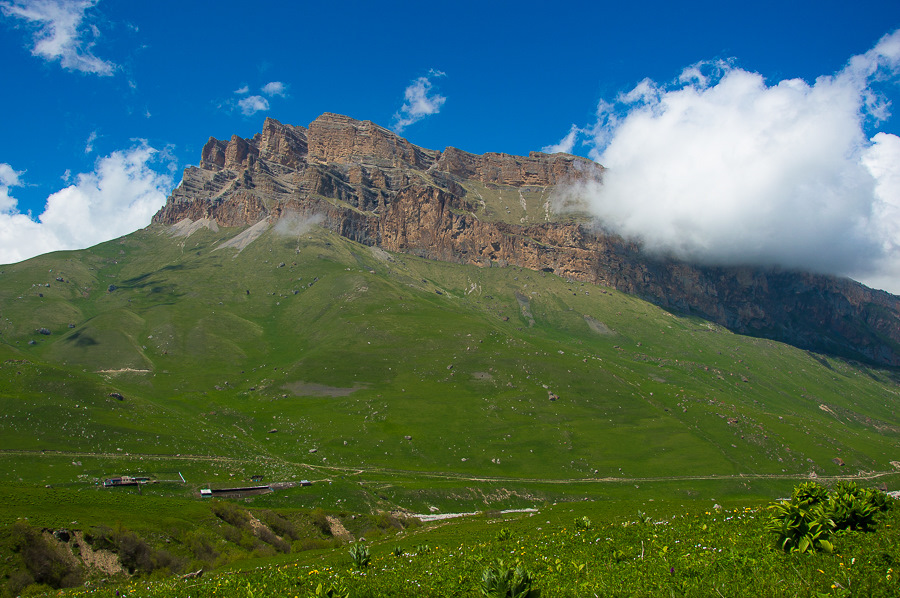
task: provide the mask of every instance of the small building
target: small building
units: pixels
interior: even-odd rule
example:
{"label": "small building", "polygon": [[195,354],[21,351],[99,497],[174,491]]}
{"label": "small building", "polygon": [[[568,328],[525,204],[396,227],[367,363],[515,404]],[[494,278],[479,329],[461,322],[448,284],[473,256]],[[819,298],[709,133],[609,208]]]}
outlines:
{"label": "small building", "polygon": [[212,495],[212,490],[207,488],[205,489],[201,489],[200,492],[201,497],[211,497]]}
{"label": "small building", "polygon": [[308,480],[301,480],[300,482],[300,486],[311,486],[312,484],[312,482]]}
{"label": "small building", "polygon": [[104,487],[133,486],[141,484],[145,484],[150,482],[150,477],[144,477],[120,476],[106,479],[102,482]]}

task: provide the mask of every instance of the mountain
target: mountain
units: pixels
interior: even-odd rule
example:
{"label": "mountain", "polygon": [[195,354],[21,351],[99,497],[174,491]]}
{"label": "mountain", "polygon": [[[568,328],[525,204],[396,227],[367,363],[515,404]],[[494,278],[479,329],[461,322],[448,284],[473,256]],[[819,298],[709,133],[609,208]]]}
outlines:
{"label": "mountain", "polygon": [[475,155],[448,146],[443,152],[421,148],[373,123],[326,112],[306,127],[286,125],[270,118],[253,138],[209,139],[203,149],[199,166],[186,168],[182,182],[154,218],[156,224],[235,227],[255,225],[254,235],[282,220],[301,222],[314,218],[327,228],[358,243],[432,259],[485,267],[515,265],[634,294],[673,312],[699,316],[740,333],[782,341],[805,349],[891,366],[900,365],[900,298],[844,278],[771,268],[699,266],[646,254],[638,244],[604,232],[599,225],[579,216],[554,211],[554,189],[586,177],[602,178],[604,169],[591,161],[570,155],[533,152],[528,157],[494,153]]}

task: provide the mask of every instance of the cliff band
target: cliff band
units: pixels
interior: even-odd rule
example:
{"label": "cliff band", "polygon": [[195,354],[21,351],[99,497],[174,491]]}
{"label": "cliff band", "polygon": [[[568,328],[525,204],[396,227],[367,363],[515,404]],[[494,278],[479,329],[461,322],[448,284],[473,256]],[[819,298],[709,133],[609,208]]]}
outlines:
{"label": "cliff band", "polygon": [[290,216],[322,219],[322,225],[356,242],[433,259],[483,266],[512,265],[541,270],[634,294],[670,310],[700,316],[737,332],[783,341],[803,348],[891,366],[900,366],[900,298],[847,279],[804,272],[746,267],[698,266],[645,254],[639,245],[605,233],[593,223],[553,212],[553,188],[588,177],[602,178],[603,168],[592,161],[570,155],[533,152],[528,157],[494,153],[475,155],[448,146],[443,152],[421,148],[373,123],[326,112],[305,128],[266,119],[262,132],[247,140],[234,135],[228,142],[210,138],[203,148],[199,166],[185,168],[183,181],[152,220],[163,225],[208,218],[225,227],[241,227]]}

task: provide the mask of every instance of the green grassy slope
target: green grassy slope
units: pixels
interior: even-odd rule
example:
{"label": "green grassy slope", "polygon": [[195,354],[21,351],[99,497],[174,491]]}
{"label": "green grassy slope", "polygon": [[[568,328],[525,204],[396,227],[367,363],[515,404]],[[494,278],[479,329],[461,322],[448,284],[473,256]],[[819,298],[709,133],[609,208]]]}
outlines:
{"label": "green grassy slope", "polygon": [[[775,342],[739,336],[701,320],[680,317],[618,292],[519,268],[481,268],[431,261],[370,249],[316,228],[296,238],[267,233],[240,251],[214,248],[240,230],[199,231],[188,237],[172,237],[160,226],[82,251],[53,253],[0,269],[0,463],[0,480],[42,484],[76,484],[119,473],[181,471],[194,485],[240,483],[257,473],[273,478],[333,479],[376,501],[411,501],[422,484],[447,487],[444,498],[487,477],[524,490],[537,482],[615,478],[630,486],[632,478],[762,475],[839,475],[863,470],[889,471],[900,456],[896,373],[811,354]],[[373,491],[401,484],[409,492]]]}
{"label": "green grassy slope", "polygon": [[444,522],[368,543],[370,562],[362,571],[353,566],[348,548],[303,553],[273,560],[240,563],[240,569],[196,578],[161,581],[114,581],[104,587],[70,590],[60,595],[113,597],[118,595],[215,597],[260,595],[283,596],[318,596],[333,588],[335,595],[386,597],[413,596],[482,595],[481,582],[485,569],[503,562],[508,567],[520,566],[530,573],[532,587],[543,597],[597,596],[784,597],[853,596],[894,597],[900,590],[897,577],[900,512],[896,508],[885,516],[874,532],[852,532],[835,536],[835,553],[787,554],[773,548],[775,536],[765,531],[766,509],[755,503],[733,502],[716,509],[711,504],[667,502],[644,503],[624,501],[615,504],[575,503],[548,505],[533,513],[486,514]]}

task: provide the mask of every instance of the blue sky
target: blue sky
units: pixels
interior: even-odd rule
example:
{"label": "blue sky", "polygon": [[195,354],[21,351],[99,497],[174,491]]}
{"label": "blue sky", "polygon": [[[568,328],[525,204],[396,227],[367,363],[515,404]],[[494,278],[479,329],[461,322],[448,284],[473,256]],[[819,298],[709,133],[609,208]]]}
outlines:
{"label": "blue sky", "polygon": [[[900,3],[892,1],[830,2],[753,2],[737,8],[720,2],[446,3],[168,2],[5,0],[0,3],[0,51],[3,55],[0,142],[0,262],[11,262],[54,249],[87,246],[146,225],[187,165],[196,164],[207,137],[253,136],[266,116],[304,126],[326,110],[395,128],[414,143],[435,150],[451,145],[474,153],[562,149],[598,160],[622,174],[605,189],[579,189],[580,197],[618,232],[644,240],[651,248],[710,263],[766,263],[846,274],[898,293],[900,287],[900,202],[896,136],[900,134],[899,56],[883,41],[900,29]],[[684,172],[670,156],[687,154],[704,167],[674,184],[638,186],[646,172]],[[756,166],[750,181],[733,162],[717,163],[732,147],[750,148],[734,158]],[[789,132],[758,144],[740,140],[771,129]],[[714,125],[718,138],[707,128],[684,126],[691,113]],[[865,57],[870,68],[847,69],[852,57]],[[666,121],[680,107],[683,118],[674,124]],[[635,147],[648,147],[651,157],[637,155]],[[837,148],[823,156],[821,146]]]}

